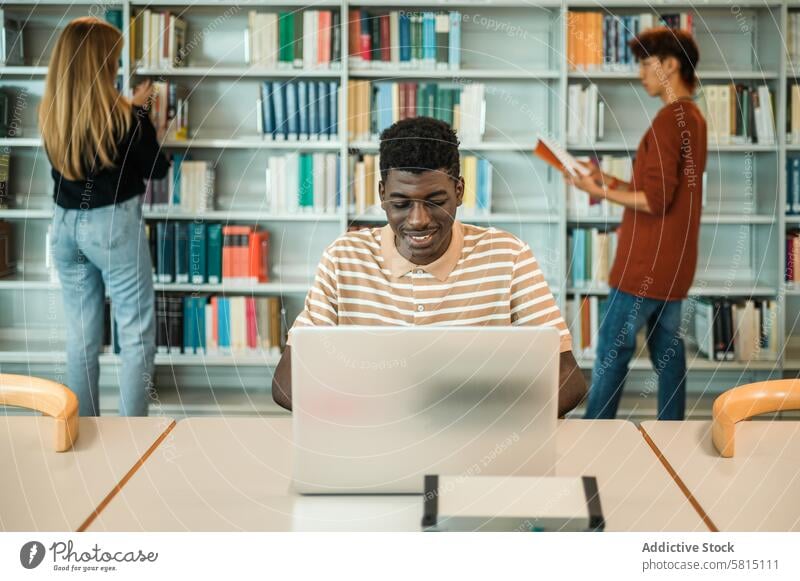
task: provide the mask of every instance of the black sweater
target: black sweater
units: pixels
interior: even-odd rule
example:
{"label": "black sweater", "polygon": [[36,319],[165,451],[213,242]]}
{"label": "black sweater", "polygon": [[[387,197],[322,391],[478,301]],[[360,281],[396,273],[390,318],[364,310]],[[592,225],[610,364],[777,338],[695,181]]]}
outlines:
{"label": "black sweater", "polygon": [[88,209],[121,203],[145,192],[145,180],[163,178],[168,173],[169,163],[160,150],[155,130],[144,108],[133,106],[132,111],[132,122],[128,133],[118,142],[117,157],[114,162],[114,167],[101,170],[83,180],[70,181],[54,168],[50,169],[54,181],[54,199],[56,204],[67,209]]}

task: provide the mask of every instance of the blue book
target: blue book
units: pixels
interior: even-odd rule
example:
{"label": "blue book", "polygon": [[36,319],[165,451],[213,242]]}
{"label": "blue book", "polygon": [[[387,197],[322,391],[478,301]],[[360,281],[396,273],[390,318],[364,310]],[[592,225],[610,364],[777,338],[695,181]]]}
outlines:
{"label": "blue book", "polygon": [[[399,56],[401,62],[409,62],[411,59],[411,40],[410,17],[408,13],[404,11],[401,11],[399,17]],[[451,22],[451,31],[452,29],[452,20]]]}
{"label": "blue book", "polygon": [[582,229],[574,229],[572,235],[573,247],[571,260],[572,262],[573,286],[578,287],[583,286],[585,278],[585,248],[586,232]]}
{"label": "blue book", "polygon": [[329,106],[330,122],[328,134],[332,139],[338,139],[338,123],[339,109],[338,90],[339,86],[337,81],[329,81],[329,90],[328,94],[329,98]]}
{"label": "blue book", "polygon": [[287,123],[288,139],[299,139],[299,121],[298,98],[298,84],[295,82],[290,82],[286,84],[286,107]]}
{"label": "blue book", "polygon": [[792,157],[792,164],[792,214],[800,214],[800,157]]}
{"label": "blue book", "polygon": [[303,140],[309,138],[309,113],[308,82],[302,80],[297,82],[299,118],[299,138]]}
{"label": "blue book", "polygon": [[169,204],[176,207],[180,207],[181,200],[180,196],[181,188],[181,175],[182,161],[186,158],[184,154],[177,153],[172,155],[172,195]]}
{"label": "blue book", "polygon": [[279,140],[288,139],[287,112],[285,102],[285,86],[289,83],[283,82],[273,82],[273,90],[271,94],[275,118],[275,130],[274,137]]}
{"label": "blue book", "polygon": [[477,183],[476,208],[482,213],[490,213],[491,209],[491,185],[492,167],[488,159],[481,157],[478,161],[477,173],[478,185]]}
{"label": "blue book", "polygon": [[611,45],[613,41],[613,16],[609,15],[604,15],[603,18],[603,61],[603,65],[613,62],[612,56]]}
{"label": "blue book", "polygon": [[309,131],[312,139],[318,138],[320,133],[319,128],[319,98],[317,92],[317,85],[315,82],[311,82],[309,88]]}
{"label": "blue book", "polygon": [[175,252],[175,283],[189,283],[189,244],[187,223],[178,221],[173,224],[174,228]]}
{"label": "blue book", "polygon": [[461,16],[460,12],[454,11],[450,13],[449,57],[449,67],[456,69],[460,68],[461,58],[460,60],[461,46]]}
{"label": "blue book", "polygon": [[270,81],[264,81],[262,84],[262,95],[261,99],[262,103],[262,133],[270,138],[273,138],[276,130],[274,106],[272,94],[275,85]]}
{"label": "blue book", "polygon": [[330,114],[329,116],[330,100],[328,94],[328,83],[324,81],[319,81],[317,86],[319,105],[319,123],[320,121],[319,133],[321,138],[327,139],[329,136]]}
{"label": "blue book", "polygon": [[230,299],[222,297],[217,297],[217,304],[218,311],[217,316],[218,338],[218,347],[222,350],[230,350],[231,346],[230,313]]}
{"label": "blue book", "polygon": [[156,222],[156,271],[158,283],[172,283],[174,280],[175,266],[175,251],[174,230],[171,223],[163,221]]}
{"label": "blue book", "polygon": [[203,284],[207,279],[206,224],[201,222],[190,222],[188,225],[189,249],[189,281],[193,284]]}
{"label": "blue book", "polygon": [[205,354],[206,350],[206,335],[205,328],[206,324],[205,317],[205,311],[206,301],[205,297],[194,297],[194,315],[193,319],[195,326],[195,344],[196,352],[199,353]]}

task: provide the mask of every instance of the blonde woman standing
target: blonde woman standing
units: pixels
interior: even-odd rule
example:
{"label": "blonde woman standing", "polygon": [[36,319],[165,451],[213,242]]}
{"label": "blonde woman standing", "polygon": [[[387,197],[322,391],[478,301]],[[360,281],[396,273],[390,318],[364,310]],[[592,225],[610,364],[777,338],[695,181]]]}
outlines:
{"label": "blonde woman standing", "polygon": [[115,89],[119,61],[124,42],[121,34],[114,26],[95,18],[79,18],[67,24],[52,53],[39,118],[45,149],[53,169],[55,209],[51,236],[52,254],[61,282],[67,331],[67,385],[78,395],[81,416],[99,415],[99,355],[103,345],[105,291],[111,298],[121,351],[118,378],[120,387],[119,414],[126,416],[148,415],[148,387],[152,381],[155,350],[155,317],[151,259],[143,222],[141,200],[147,179],[165,177],[169,164],[159,149],[154,128],[145,109],[152,91],[150,83],[138,85],[130,102]]}

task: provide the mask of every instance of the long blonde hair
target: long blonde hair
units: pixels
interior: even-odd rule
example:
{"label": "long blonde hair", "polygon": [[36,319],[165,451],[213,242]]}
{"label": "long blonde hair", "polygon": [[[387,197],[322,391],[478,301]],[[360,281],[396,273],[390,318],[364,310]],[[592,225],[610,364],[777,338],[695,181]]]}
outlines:
{"label": "long blonde hair", "polygon": [[121,31],[105,21],[90,16],[72,20],[61,33],[52,54],[39,113],[39,121],[45,149],[54,168],[69,180],[85,180],[87,171],[113,167],[117,152],[117,141],[129,130],[131,123],[131,105],[116,89],[115,84],[123,42]]}

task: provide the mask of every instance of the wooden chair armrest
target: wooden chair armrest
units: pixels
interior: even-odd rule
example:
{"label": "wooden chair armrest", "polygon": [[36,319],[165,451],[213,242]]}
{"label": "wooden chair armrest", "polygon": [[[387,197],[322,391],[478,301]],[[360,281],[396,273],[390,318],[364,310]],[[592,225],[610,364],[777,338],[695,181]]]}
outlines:
{"label": "wooden chair armrest", "polygon": [[68,451],[77,439],[78,435],[78,400],[74,393],[65,386],[49,380],[21,375],[5,374],[0,374],[0,405],[7,405],[21,407],[38,411],[54,418],[55,422],[54,448],[58,452]]}
{"label": "wooden chair armrest", "polygon": [[714,402],[712,417],[712,438],[715,446],[722,457],[732,457],[734,453],[735,426],[737,422],[765,413],[800,409],[800,380],[788,379],[753,383],[731,389],[719,396]]}

